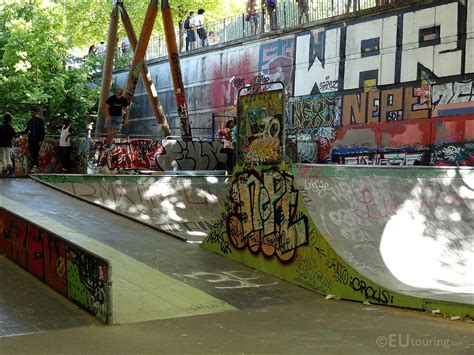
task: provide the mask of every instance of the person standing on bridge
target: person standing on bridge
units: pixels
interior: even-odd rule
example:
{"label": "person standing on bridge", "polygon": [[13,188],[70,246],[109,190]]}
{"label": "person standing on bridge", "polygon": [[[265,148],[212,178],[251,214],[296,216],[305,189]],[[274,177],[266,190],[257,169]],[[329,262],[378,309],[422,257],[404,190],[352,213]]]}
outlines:
{"label": "person standing on bridge", "polygon": [[207,32],[204,23],[204,14],[205,10],[201,8],[197,11],[198,15],[195,17],[194,21],[197,31],[199,37],[201,41],[201,47],[203,47],[207,46]]}
{"label": "person standing on bridge", "polygon": [[123,96],[123,91],[121,88],[117,88],[114,95],[110,96],[106,101],[105,116],[106,119],[105,126],[108,130],[108,135],[106,141],[107,142],[106,147],[108,149],[112,147],[112,143],[118,132],[122,127],[122,125],[126,125],[128,121],[129,105],[127,98]]}
{"label": "person standing on bridge", "polygon": [[277,0],[265,0],[265,3],[267,11],[267,15],[269,19],[270,25],[270,29],[272,30],[276,30],[278,26],[277,21]]}
{"label": "person standing on bridge", "polygon": [[303,23],[303,15],[305,18],[305,23],[308,23],[309,21],[309,6],[308,2],[311,1],[312,3],[312,0],[296,0],[298,4],[298,23],[301,24]]}
{"label": "person standing on bridge", "polygon": [[250,22],[251,30],[251,35],[255,35],[257,34],[258,22],[258,7],[257,0],[248,0],[247,3],[246,8],[247,10],[246,21]]}

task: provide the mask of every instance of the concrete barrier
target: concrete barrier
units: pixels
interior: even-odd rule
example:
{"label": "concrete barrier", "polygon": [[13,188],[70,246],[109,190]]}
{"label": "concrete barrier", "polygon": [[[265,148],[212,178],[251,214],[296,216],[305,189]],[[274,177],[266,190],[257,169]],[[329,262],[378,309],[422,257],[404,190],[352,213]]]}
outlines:
{"label": "concrete barrier", "polygon": [[[208,314],[236,309],[232,305],[172,277],[93,238],[97,231],[85,223],[79,232],[63,225],[18,203],[0,195],[0,252],[5,254],[19,265],[73,302],[90,312],[106,324],[118,324]],[[87,205],[78,208],[78,214],[90,212]],[[103,219],[111,218],[104,212]]]}
{"label": "concrete barrier", "polygon": [[44,221],[34,221],[33,215],[11,201],[2,198],[2,207],[0,207],[0,253],[4,254],[17,264],[65,297],[89,312],[101,321],[107,324],[112,324],[112,267],[110,262],[97,254],[97,250],[92,250],[80,244],[63,230],[46,226]]}

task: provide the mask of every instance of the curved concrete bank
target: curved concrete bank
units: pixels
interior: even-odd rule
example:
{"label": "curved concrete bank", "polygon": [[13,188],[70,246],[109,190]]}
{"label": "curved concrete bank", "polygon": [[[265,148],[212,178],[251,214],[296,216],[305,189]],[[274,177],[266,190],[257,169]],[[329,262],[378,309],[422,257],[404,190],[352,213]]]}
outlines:
{"label": "curved concrete bank", "polygon": [[426,310],[438,309],[447,314],[474,316],[474,281],[472,275],[474,256],[473,214],[474,206],[474,170],[457,168],[383,168],[316,165],[297,165],[291,170],[285,166],[247,170],[238,169],[233,178],[227,209],[223,211],[202,246],[207,249],[320,293],[334,295],[345,299]]}
{"label": "curved concrete bank", "polygon": [[208,233],[227,194],[229,177],[212,175],[206,176],[161,176],[109,175],[101,176],[79,175],[35,175],[34,178],[50,186],[97,205],[155,228],[184,240],[201,241]]}

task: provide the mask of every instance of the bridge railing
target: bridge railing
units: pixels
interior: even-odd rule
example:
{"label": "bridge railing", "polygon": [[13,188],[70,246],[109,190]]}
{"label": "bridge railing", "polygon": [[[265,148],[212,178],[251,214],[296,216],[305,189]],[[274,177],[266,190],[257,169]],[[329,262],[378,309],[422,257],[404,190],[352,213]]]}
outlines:
{"label": "bridge railing", "polygon": [[[307,14],[300,14],[296,0],[280,0],[276,10],[277,25],[276,30],[285,29],[300,25],[351,13],[354,13],[390,3],[400,2],[404,0],[307,0],[308,4],[308,9]],[[251,22],[246,20],[246,12],[215,21],[209,22],[205,25],[206,33],[214,32],[218,39],[216,44],[220,44],[254,36],[251,32]],[[158,59],[167,56],[166,42],[164,36],[157,36],[150,40],[145,59],[150,60]],[[258,22],[256,35],[272,31],[270,27],[269,14],[264,5],[257,13]],[[186,32],[182,27],[183,20],[175,29],[177,43],[180,51],[186,52]],[[129,46],[123,46],[120,44],[117,53],[117,59],[121,59],[131,58],[132,52]],[[120,61],[115,66],[120,69],[126,69],[128,65],[129,61]],[[81,65],[83,59],[77,59],[71,60],[71,66]],[[196,32],[197,43],[196,50],[203,47]],[[208,40],[205,46],[213,45],[208,36]]]}

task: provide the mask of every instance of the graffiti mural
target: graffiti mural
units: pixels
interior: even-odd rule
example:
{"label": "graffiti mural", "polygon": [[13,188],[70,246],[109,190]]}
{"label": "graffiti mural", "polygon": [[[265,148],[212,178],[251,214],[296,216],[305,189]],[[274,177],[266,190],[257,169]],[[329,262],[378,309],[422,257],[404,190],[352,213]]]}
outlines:
{"label": "graffiti mural", "polygon": [[[473,312],[468,291],[463,295],[458,295],[460,290],[472,290],[473,284],[468,261],[472,259],[472,250],[466,246],[471,241],[469,228],[449,218],[451,213],[467,218],[470,203],[459,195],[472,176],[467,169],[466,174],[452,174],[453,169],[402,169],[362,168],[344,169],[340,167],[304,164],[294,166],[293,171],[275,167],[269,169],[243,170],[239,166],[226,201],[226,206],[202,245],[203,248],[321,294],[368,303],[399,306],[423,310],[443,309],[445,313],[468,314]],[[400,252],[404,253],[404,262],[419,266],[419,250],[415,248],[407,253],[413,236],[422,245],[436,243],[440,246],[433,251],[436,255],[426,254],[427,263],[421,272],[400,262]],[[401,218],[396,224],[390,221],[402,214],[420,227],[406,238],[400,234]],[[442,299],[433,289],[451,290]],[[300,223],[299,232],[293,233],[290,226],[293,222]],[[445,210],[447,218],[440,217],[440,209]],[[400,245],[400,237],[409,244]],[[274,235],[286,236],[286,242],[282,242],[282,238]],[[458,283],[447,282],[456,279]],[[442,273],[446,279],[440,279]]]}
{"label": "graffiti mural", "polygon": [[342,116],[341,125],[349,125],[407,120],[421,118],[428,118],[430,101],[429,94],[429,87],[426,86],[422,87],[410,87],[364,92],[357,94],[344,95],[343,99]]}
{"label": "graffiti mural", "polygon": [[[319,135],[319,128],[324,127],[333,127],[341,125],[341,112],[342,98],[334,94],[321,94],[319,95],[298,97],[292,100],[291,104],[293,114],[291,126],[293,132],[311,134],[313,137]],[[332,138],[331,136],[326,138]]]}
{"label": "graffiti mural", "polygon": [[92,313],[103,322],[107,322],[107,314],[108,302],[107,298],[108,288],[107,264],[98,258],[70,245],[63,239],[11,214],[6,209],[0,209],[0,253],[5,255],[33,275],[64,296],[78,303],[84,308]]}
{"label": "graffiti mural", "polygon": [[[348,18],[322,26],[318,24],[293,35],[275,34],[274,38],[259,42],[245,42],[241,45],[209,49],[206,55],[187,56],[185,60],[186,71],[185,82],[190,101],[190,117],[195,127],[207,127],[212,132],[210,117],[214,114],[231,113],[234,117],[238,91],[252,84],[280,80],[285,83],[285,97],[288,104],[284,107],[288,150],[287,158],[293,161],[336,163],[344,149],[349,154],[367,155],[371,129],[383,136],[374,136],[373,154],[387,153],[411,153],[419,148],[427,155],[422,164],[433,164],[447,157],[458,157],[463,160],[446,160],[450,164],[463,164],[470,161],[472,140],[467,133],[471,126],[465,119],[474,120],[473,104],[474,60],[472,49],[474,45],[474,0],[448,1],[441,3],[424,3],[409,7],[396,5],[392,10],[370,17],[354,19]],[[458,126],[458,137],[454,132],[448,136],[456,140],[441,144],[464,144],[461,154],[441,154],[440,143],[424,136],[437,130],[436,125],[443,125],[457,116],[463,123]],[[171,97],[169,75],[164,72],[165,62],[155,66],[165,80],[161,88],[162,102]],[[431,127],[419,123],[420,133],[409,121],[428,120]],[[273,85],[262,85],[260,91],[274,90]],[[119,80],[125,80],[125,72],[115,75]],[[370,126],[366,136],[360,128]],[[211,95],[201,94],[207,86]],[[384,128],[373,128],[372,124],[377,124]],[[423,145],[417,139],[423,135]],[[145,113],[136,117],[149,117]],[[144,122],[138,119],[137,127]],[[344,145],[340,139],[345,136]],[[170,106],[169,113],[175,109]]]}
{"label": "graffiti mural", "polygon": [[432,116],[437,117],[470,114],[474,114],[474,83],[473,79],[468,81],[460,82],[453,82],[435,85],[432,86],[432,103],[433,109]]}
{"label": "graffiti mural", "polygon": [[105,263],[75,247],[68,245],[66,249],[67,278],[68,292],[68,297],[92,313],[98,318],[105,322],[107,319],[107,283],[108,277],[107,273],[108,269]]}
{"label": "graffiti mural", "polygon": [[161,171],[188,170],[219,170],[224,168],[227,157],[222,151],[223,145],[221,141],[197,141],[187,142],[179,140],[167,140],[159,141],[147,139],[116,140],[111,149],[105,149],[103,140],[99,139],[91,141],[88,157],[88,169],[89,173],[98,174],[131,174],[136,173],[140,170]]}
{"label": "graffiti mural", "polygon": [[88,165],[88,169],[96,173],[123,173],[128,170],[137,170],[141,169],[152,170],[157,170],[156,165],[156,155],[162,152],[162,147],[160,143],[154,140],[148,139],[139,139],[123,140],[117,139],[110,150],[104,148],[104,140],[98,139],[96,140],[91,140],[89,148]]}
{"label": "graffiti mural", "polygon": [[[58,153],[59,151],[59,139],[55,137],[46,137],[44,140],[40,150],[39,159],[39,166],[38,168],[40,173],[56,173],[61,172],[62,167],[60,162]],[[30,169],[30,152],[27,138],[18,138],[13,141],[13,146],[10,152],[13,169],[13,175],[21,176],[29,173]],[[72,150],[71,157],[73,169],[73,173],[85,173],[85,139],[72,139]],[[2,167],[0,167],[0,176],[2,173]]]}
{"label": "graffiti mural", "polygon": [[298,248],[308,243],[309,227],[309,220],[298,208],[298,191],[294,185],[293,176],[277,168],[271,168],[266,170],[245,170],[234,174],[226,213],[222,215],[220,221],[215,224],[209,235],[212,242],[220,244],[220,251],[226,254],[230,248],[229,243],[236,249],[241,250],[247,248],[254,254],[262,254],[269,258],[274,256],[283,262],[287,262],[295,256]]}
{"label": "graffiti mural", "polygon": [[284,125],[283,121],[284,111],[284,103],[283,90],[273,90],[271,91],[243,96],[239,99],[238,128],[238,161],[242,164],[271,164],[280,162],[283,158],[283,147]]}
{"label": "graffiti mural", "polygon": [[224,169],[227,157],[222,151],[223,143],[219,141],[197,141],[187,142],[176,140],[164,140],[162,143],[162,151],[156,155],[156,162],[158,170],[168,171],[179,170],[219,170]]}
{"label": "graffiti mural", "polygon": [[[259,49],[259,70],[267,77],[269,82],[275,82],[280,81],[284,83],[285,87],[285,93],[287,97],[292,95],[293,81],[293,73],[292,75],[294,60],[295,42],[294,38],[283,38],[262,43]],[[279,87],[270,86],[266,89],[269,90],[278,89]]]}

